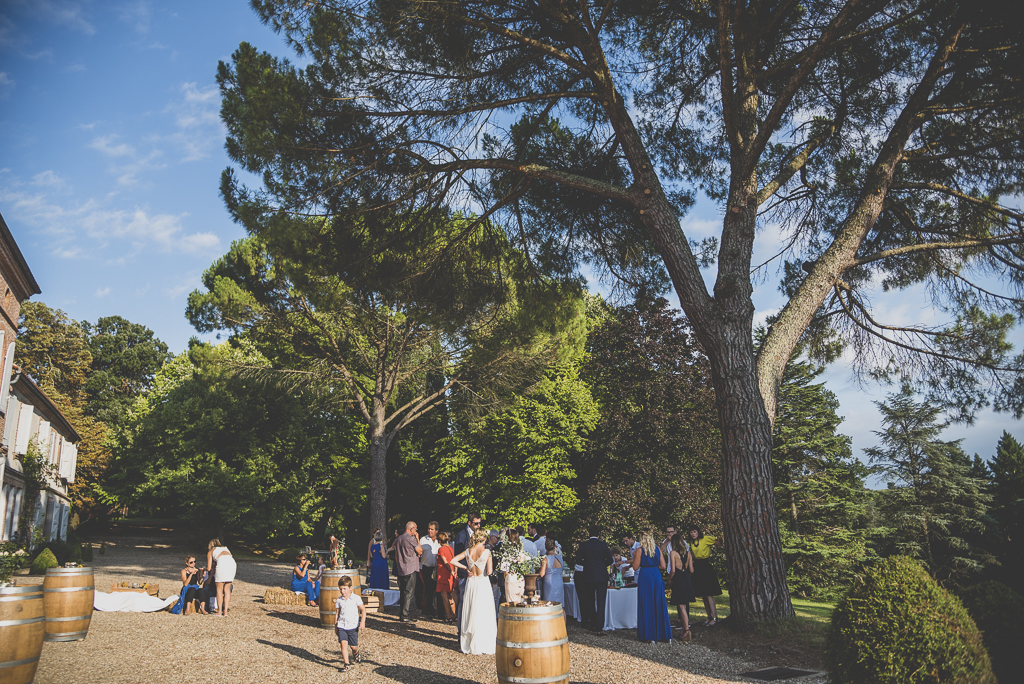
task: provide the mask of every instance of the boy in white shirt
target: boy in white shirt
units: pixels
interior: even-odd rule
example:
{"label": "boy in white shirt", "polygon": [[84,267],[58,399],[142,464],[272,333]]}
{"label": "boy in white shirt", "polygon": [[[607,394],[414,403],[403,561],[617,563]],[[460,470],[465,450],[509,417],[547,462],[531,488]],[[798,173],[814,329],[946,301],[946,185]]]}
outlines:
{"label": "boy in white shirt", "polygon": [[354,662],[362,662],[358,652],[358,641],[359,631],[365,629],[365,622],[366,612],[361,598],[353,593],[351,577],[346,575],[339,580],[340,597],[336,601],[336,630],[342,651],[343,665],[340,671],[344,672],[349,666],[349,649],[351,648]]}

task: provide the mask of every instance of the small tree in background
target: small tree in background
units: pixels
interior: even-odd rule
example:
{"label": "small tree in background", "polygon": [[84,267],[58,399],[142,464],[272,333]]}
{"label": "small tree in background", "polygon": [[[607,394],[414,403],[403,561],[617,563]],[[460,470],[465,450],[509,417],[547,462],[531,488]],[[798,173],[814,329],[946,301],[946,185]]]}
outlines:
{"label": "small tree in background", "polygon": [[888,541],[893,552],[922,560],[937,581],[963,585],[995,561],[979,543],[986,531],[985,515],[991,498],[985,491],[985,482],[971,476],[971,461],[959,446],[959,440],[947,442],[938,438],[949,422],[939,422],[940,408],[929,401],[917,402],[911,389],[905,386],[899,393],[890,394],[885,402],[875,402],[882,415],[883,430],[874,432],[881,440],[881,445],[864,450],[871,462],[889,485],[889,489],[881,494],[881,507],[891,531]]}
{"label": "small tree in background", "polygon": [[1004,431],[997,445],[997,453],[991,462],[993,505],[992,513],[999,525],[997,554],[1002,565],[1000,574],[1006,583],[1024,592],[1024,448],[1012,435]]}
{"label": "small tree in background", "polygon": [[864,488],[864,479],[869,470],[851,456],[850,437],[836,432],[844,419],[837,414],[840,402],[823,384],[813,382],[824,372],[824,367],[805,360],[793,360],[787,367],[779,392],[778,414],[774,427],[773,459],[779,515],[790,590],[804,597],[833,598],[849,584],[854,568],[865,556],[865,517],[868,496]]}

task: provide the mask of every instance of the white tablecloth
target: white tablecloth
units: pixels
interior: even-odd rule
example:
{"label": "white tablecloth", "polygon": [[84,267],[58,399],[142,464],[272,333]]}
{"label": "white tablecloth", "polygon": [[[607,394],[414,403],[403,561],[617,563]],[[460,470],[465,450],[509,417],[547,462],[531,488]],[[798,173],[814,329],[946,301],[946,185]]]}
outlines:
{"label": "white tablecloth", "polygon": [[388,590],[364,588],[363,587],[362,594],[369,594],[375,592],[382,592],[384,595],[384,605],[387,606],[397,605],[400,600],[400,590]]}
{"label": "white tablecloth", "polygon": [[119,592],[109,593],[94,591],[94,609],[100,611],[139,612],[155,612],[165,609],[179,600],[180,594],[175,594],[165,599],[151,596],[144,592]]}
{"label": "white tablecloth", "polygon": [[[608,589],[606,603],[604,629],[635,629],[637,625],[637,587],[620,589]],[[582,622],[582,616],[574,582],[564,583],[564,599],[563,606],[567,614]]]}

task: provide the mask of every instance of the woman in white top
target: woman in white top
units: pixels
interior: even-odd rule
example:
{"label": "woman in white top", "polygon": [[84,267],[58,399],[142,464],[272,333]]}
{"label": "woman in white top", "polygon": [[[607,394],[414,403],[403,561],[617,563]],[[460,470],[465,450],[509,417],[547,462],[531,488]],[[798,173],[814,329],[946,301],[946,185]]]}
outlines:
{"label": "woman in white top", "polygon": [[230,552],[226,546],[222,546],[219,539],[213,539],[208,543],[207,571],[211,570],[215,561],[216,565],[214,580],[216,584],[217,609],[216,616],[226,616],[231,597],[231,584],[234,579],[236,571],[236,564]]}
{"label": "woman in white top", "polygon": [[[451,562],[451,566],[467,570],[469,576],[465,583],[462,613],[460,646],[462,653],[473,654],[494,654],[496,649],[497,628],[493,594],[488,576],[493,573],[493,562],[490,551],[483,546],[488,536],[484,530],[478,530],[472,536],[467,550],[454,557]],[[458,562],[465,559],[465,565]]]}

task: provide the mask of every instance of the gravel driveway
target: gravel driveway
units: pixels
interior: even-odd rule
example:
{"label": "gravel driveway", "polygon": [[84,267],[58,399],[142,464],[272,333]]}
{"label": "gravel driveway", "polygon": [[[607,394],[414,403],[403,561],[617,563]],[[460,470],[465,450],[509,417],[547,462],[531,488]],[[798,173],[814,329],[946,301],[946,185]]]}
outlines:
{"label": "gravel driveway", "polygon": [[[228,617],[176,616],[166,612],[143,614],[94,612],[88,638],[82,642],[45,643],[36,681],[43,684],[187,683],[344,682],[399,682],[403,684],[497,682],[494,657],[460,654],[453,627],[422,619],[411,627],[398,623],[395,610],[367,617],[367,629],[359,640],[364,662],[340,674],[340,649],[332,630],[320,627],[317,608],[265,605],[261,600],[267,586],[285,586],[290,566],[277,562],[240,560]],[[735,675],[756,668],[751,664],[694,644],[639,644],[632,630],[619,631],[605,637],[595,637],[570,621],[571,682],[582,684],[669,682],[694,683],[753,681]],[[95,553],[96,588],[107,591],[114,582],[125,580],[159,582],[163,598],[179,590],[185,549],[122,538],[103,555]]]}

